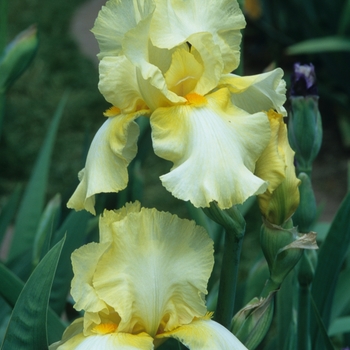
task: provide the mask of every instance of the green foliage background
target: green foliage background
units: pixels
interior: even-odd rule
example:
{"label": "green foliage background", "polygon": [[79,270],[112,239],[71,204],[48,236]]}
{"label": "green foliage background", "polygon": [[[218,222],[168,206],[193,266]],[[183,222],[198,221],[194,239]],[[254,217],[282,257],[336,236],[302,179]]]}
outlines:
{"label": "green foliage background", "polygon": [[1,150],[0,165],[1,170],[0,187],[0,196],[7,196],[12,192],[16,183],[27,180],[30,174],[34,161],[47,130],[54,110],[65,91],[70,89],[68,103],[61,121],[52,161],[49,191],[49,198],[56,193],[71,189],[78,172],[83,167],[83,145],[86,138],[90,139],[104,120],[102,113],[108,106],[99,92],[97,87],[98,77],[97,67],[88,59],[82,55],[70,33],[70,23],[73,13],[83,0],[46,1],[42,0],[10,0],[8,6],[8,29],[7,42],[13,39],[18,33],[34,23],[37,24],[39,35],[39,49],[32,63],[23,75],[10,89],[7,95],[7,99],[2,136],[0,146]]}

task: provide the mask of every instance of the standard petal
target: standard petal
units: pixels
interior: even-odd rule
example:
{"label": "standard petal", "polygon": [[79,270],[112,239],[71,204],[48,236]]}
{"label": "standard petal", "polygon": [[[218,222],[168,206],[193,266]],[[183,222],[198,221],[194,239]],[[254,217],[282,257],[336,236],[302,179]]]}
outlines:
{"label": "standard petal", "polygon": [[286,111],[283,105],[286,99],[285,92],[286,92],[285,81],[282,79],[283,75],[282,69],[278,68],[273,71],[261,74],[243,77],[238,76],[231,74],[223,76],[222,77],[219,85],[228,87],[231,93],[231,100],[234,105],[250,113],[255,113],[272,109],[274,109],[283,115],[286,115]]}
{"label": "standard petal", "polygon": [[204,296],[207,292],[206,287],[213,264],[213,246],[211,240],[203,228],[195,225],[194,221],[182,220],[171,214],[143,208],[139,213],[129,213],[124,219],[111,224],[114,232],[114,246],[99,260],[93,279],[93,285],[98,295],[120,315],[121,319],[118,330],[124,332],[132,333],[136,329],[141,329],[153,336],[160,330],[170,330],[184,323],[188,323],[195,317],[203,316],[206,311]]}
{"label": "standard petal", "polygon": [[194,90],[203,72],[204,68],[188,50],[183,49],[179,49],[174,52],[172,57],[172,61],[171,65],[168,70],[165,74],[166,82],[169,89],[175,93],[180,96],[185,96],[190,93]]}
{"label": "standard petal", "polygon": [[[201,36],[205,36],[210,32],[213,44],[218,45],[224,64],[224,73],[228,73],[237,68],[239,61],[239,47],[241,39],[240,29],[244,29],[245,23],[244,17],[237,2],[229,0],[219,0],[215,1],[207,0],[198,1],[194,0],[187,1],[179,0],[157,0],[155,13],[152,19],[151,30],[151,39],[155,46],[169,49],[187,41],[200,50],[195,44],[201,42],[200,38],[193,43],[189,37]],[[166,27],[163,23],[167,23]]]}
{"label": "standard petal", "polygon": [[[171,105],[173,103],[185,102],[185,99],[168,90],[164,76],[165,71],[171,62],[172,50],[162,50],[158,48],[155,49],[149,38],[149,29],[152,17],[150,16],[139,23],[138,26],[129,31],[125,36],[123,42],[124,51],[126,56],[135,67],[137,67],[136,73],[140,91],[144,100],[151,110],[153,110],[161,106]],[[157,60],[153,63],[149,61],[149,57],[155,57],[155,53],[159,56]],[[162,61],[164,61],[160,68],[156,64]]]}
{"label": "standard petal", "polygon": [[137,25],[142,19],[147,17],[154,9],[153,1],[151,0],[122,1],[118,0],[109,0],[102,8],[95,22],[95,24],[92,30],[99,44],[100,50],[98,57],[101,59],[106,56],[115,56],[120,54],[122,50],[122,41],[126,33]]}
{"label": "standard petal", "polygon": [[230,103],[230,95],[227,89],[222,89],[212,94],[207,96],[207,103],[202,105],[183,105],[170,108],[160,108],[151,115],[152,136],[155,153],[159,156],[174,163],[173,167],[168,174],[161,176],[162,183],[174,196],[183,200],[189,200],[197,207],[208,207],[211,201],[217,201],[220,208],[228,208],[235,204],[243,203],[250,196],[264,192],[267,186],[265,182],[253,174],[256,161],[268,143],[270,136],[270,128],[267,116],[263,113],[249,114],[237,108]]}
{"label": "standard petal", "polygon": [[203,318],[201,319],[196,319],[189,324],[177,328],[172,331],[157,335],[157,338],[166,338],[171,337],[177,339],[191,350],[233,350],[248,350],[231,332],[217,322]]}
{"label": "standard petal", "polygon": [[101,93],[105,98],[109,102],[113,105],[116,106],[125,113],[130,113],[139,110],[148,108],[147,107],[144,101],[143,101],[137,80],[136,67],[124,56],[114,56],[110,57],[106,57],[101,60],[99,66],[99,78],[100,78],[98,86]]}
{"label": "standard petal", "polygon": [[[126,187],[128,180],[127,166],[135,156],[137,151],[136,141],[138,137],[139,131],[138,125],[134,121],[138,114],[132,114],[130,115],[118,115],[114,117],[108,118],[95,135],[89,150],[85,167],[79,174],[80,183],[67,204],[68,207],[77,210],[85,209],[94,214],[95,194],[105,192],[118,192]],[[142,114],[142,110],[138,113]]]}

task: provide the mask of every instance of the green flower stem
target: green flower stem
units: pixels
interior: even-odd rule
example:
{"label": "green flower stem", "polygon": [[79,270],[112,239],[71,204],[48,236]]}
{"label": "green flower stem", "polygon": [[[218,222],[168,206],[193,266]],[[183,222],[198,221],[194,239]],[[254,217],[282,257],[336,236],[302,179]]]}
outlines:
{"label": "green flower stem", "polygon": [[220,284],[219,288],[217,306],[214,319],[228,329],[230,329],[233,315],[234,306],[238,274],[238,269],[242,247],[242,243],[245,231],[246,223],[242,214],[235,205],[229,209],[220,209],[216,202],[211,202],[209,208],[202,208],[205,214],[214,221],[224,227],[225,231],[225,241],[222,264],[221,267]]}
{"label": "green flower stem", "polygon": [[237,283],[238,273],[238,269],[240,258],[243,239],[244,235],[244,231],[239,233],[230,231],[227,230],[225,236],[225,244],[222,263],[217,307],[215,315],[215,320],[230,330],[233,315]]}
{"label": "green flower stem", "polygon": [[266,282],[266,283],[260,295],[260,298],[267,298],[270,293],[275,291],[279,289],[280,287],[280,283],[278,283],[274,282],[270,277]]}
{"label": "green flower stem", "polygon": [[310,299],[309,286],[305,285],[299,285],[299,299],[298,310],[297,333],[298,344],[297,349],[299,350],[311,350],[310,343]]}

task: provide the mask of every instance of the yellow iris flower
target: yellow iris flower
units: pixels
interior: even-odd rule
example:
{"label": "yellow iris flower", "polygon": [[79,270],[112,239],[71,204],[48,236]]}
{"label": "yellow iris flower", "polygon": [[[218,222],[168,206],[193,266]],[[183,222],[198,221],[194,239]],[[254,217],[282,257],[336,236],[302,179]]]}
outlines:
{"label": "yellow iris flower", "polygon": [[108,118],[96,134],[89,151],[85,167],[79,174],[80,183],[67,205],[77,210],[85,209],[94,214],[95,194],[103,192],[117,192],[125,188],[128,182],[127,166],[136,155],[139,129],[135,119],[141,116],[149,117],[152,130],[152,140],[155,153],[160,157],[174,163],[170,172],[161,176],[162,183],[175,197],[192,202],[195,207],[208,207],[210,202],[216,201],[221,209],[243,202],[252,195],[265,192],[268,184],[254,174],[255,163],[269,142],[270,136],[269,120],[263,111],[273,109],[284,115],[285,83],[282,79],[283,73],[281,69],[258,75],[242,77],[229,73],[239,66],[240,31],[246,24],[236,0],[122,0],[109,0],[99,13],[93,31],[100,45],[99,88],[105,99],[114,106],[105,113]]}
{"label": "yellow iris flower", "polygon": [[70,325],[64,333],[62,340],[50,346],[50,350],[85,349],[154,349],[167,338],[176,338],[192,350],[235,349],[246,349],[232,333],[216,322],[211,320],[206,308],[204,297],[207,292],[207,282],[213,268],[213,242],[203,228],[188,220],[180,219],[174,215],[152,209],[141,208],[137,201],[117,211],[105,211],[100,220],[100,242],[88,244],[76,250],[72,255],[72,260],[74,275],[72,282],[71,294],[76,302],[74,306],[78,311],[84,310],[85,314]]}

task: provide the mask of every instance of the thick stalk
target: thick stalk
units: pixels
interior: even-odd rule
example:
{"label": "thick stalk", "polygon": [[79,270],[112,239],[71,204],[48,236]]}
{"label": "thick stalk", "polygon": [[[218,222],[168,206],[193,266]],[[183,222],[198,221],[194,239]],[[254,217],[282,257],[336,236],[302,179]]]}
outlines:
{"label": "thick stalk", "polygon": [[244,230],[238,234],[236,232],[226,231],[225,236],[225,243],[222,263],[217,308],[215,314],[215,320],[230,330],[233,315],[235,299],[238,274],[238,270],[244,234]]}

